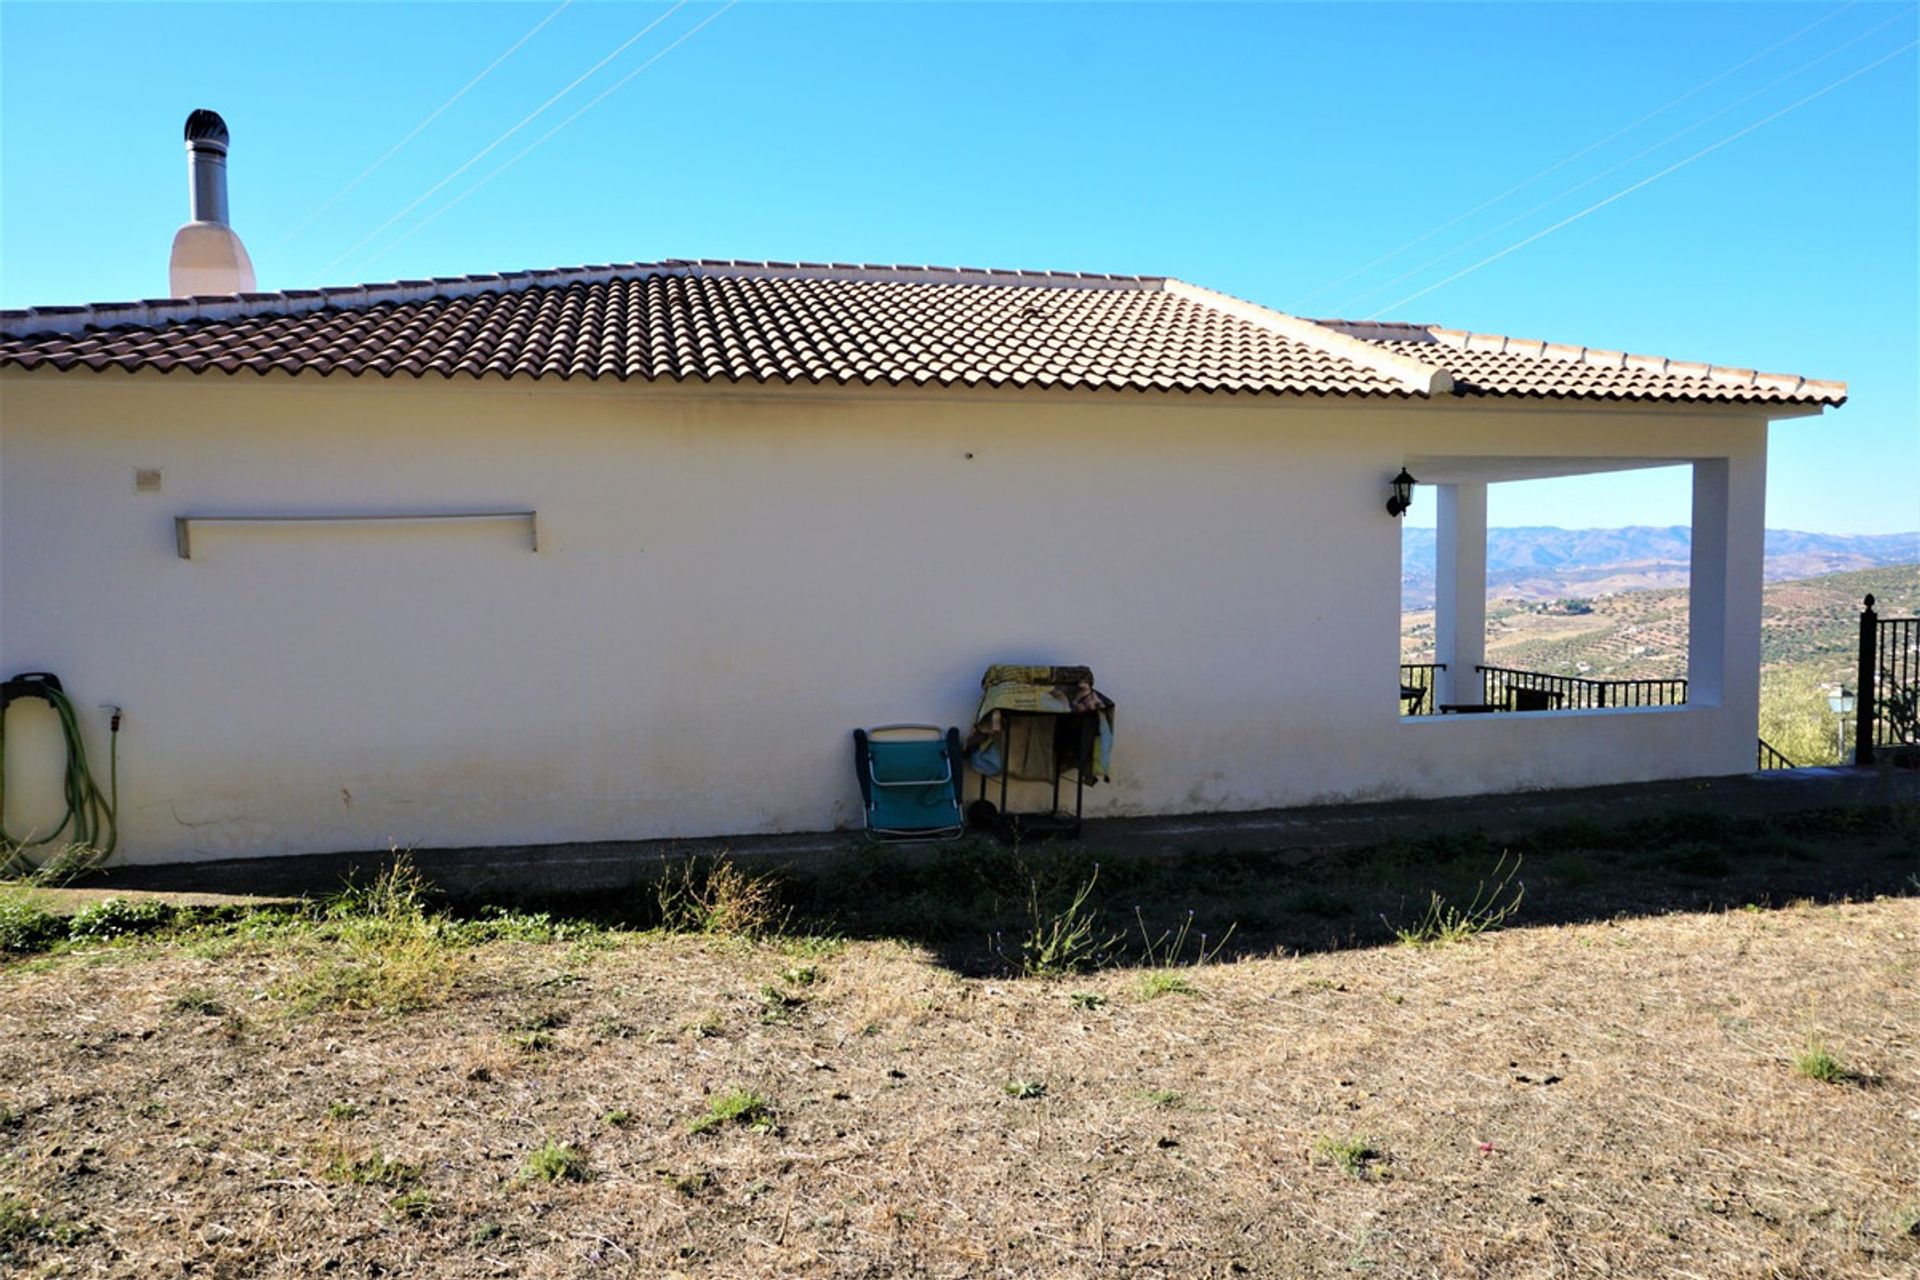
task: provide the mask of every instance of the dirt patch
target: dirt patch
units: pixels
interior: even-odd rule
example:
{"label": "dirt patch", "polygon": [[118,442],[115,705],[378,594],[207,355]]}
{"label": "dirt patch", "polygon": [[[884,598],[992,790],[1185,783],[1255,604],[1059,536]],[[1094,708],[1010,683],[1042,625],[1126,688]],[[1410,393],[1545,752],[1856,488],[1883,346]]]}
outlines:
{"label": "dirt patch", "polygon": [[[1911,1276],[1920,1252],[1920,899],[1898,896],[1761,909],[1630,913],[1486,933],[1459,945],[1266,954],[1168,973],[1120,968],[1058,980],[966,976],[925,948],[890,940],[740,939],[615,931],[533,940],[449,941],[448,986],[405,1014],[294,999],[339,947],[290,929],[141,939],[0,963],[0,1266],[27,1275],[825,1276],[1634,1274]],[[1351,908],[1337,885],[1290,900],[1303,916]],[[1826,1082],[1796,1069],[1814,1043],[1845,1070]]]}

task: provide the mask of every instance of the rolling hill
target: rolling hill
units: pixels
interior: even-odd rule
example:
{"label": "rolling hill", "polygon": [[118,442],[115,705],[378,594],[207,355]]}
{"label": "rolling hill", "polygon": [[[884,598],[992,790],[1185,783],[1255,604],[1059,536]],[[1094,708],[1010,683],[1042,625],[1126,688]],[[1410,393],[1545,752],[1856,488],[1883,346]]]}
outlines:
{"label": "rolling hill", "polygon": [[[1537,601],[1687,585],[1691,529],[1681,526],[1570,530],[1548,527],[1499,528],[1488,531],[1488,575],[1490,596]],[[1864,536],[1819,534],[1788,530],[1766,531],[1766,576],[1770,583],[1898,564],[1920,562],[1920,532]],[[1403,532],[1403,609],[1431,608],[1435,562],[1434,530],[1410,527]]]}

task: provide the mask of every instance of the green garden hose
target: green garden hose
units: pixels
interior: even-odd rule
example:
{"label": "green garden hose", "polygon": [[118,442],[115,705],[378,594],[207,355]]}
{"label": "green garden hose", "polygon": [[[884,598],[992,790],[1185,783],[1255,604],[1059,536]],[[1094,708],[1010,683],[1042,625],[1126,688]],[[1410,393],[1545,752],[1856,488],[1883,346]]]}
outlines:
{"label": "green garden hose", "polygon": [[[26,851],[59,843],[62,850],[75,850],[79,856],[97,862],[111,855],[117,839],[117,739],[122,715],[117,707],[112,709],[110,724],[109,790],[103,795],[91,772],[77,715],[58,678],[50,673],[26,673],[0,684],[0,874],[23,874],[35,868]],[[15,838],[4,827],[5,747],[6,709],[19,698],[36,698],[49,704],[60,722],[67,757],[63,780],[66,809],[60,823],[44,835]]]}

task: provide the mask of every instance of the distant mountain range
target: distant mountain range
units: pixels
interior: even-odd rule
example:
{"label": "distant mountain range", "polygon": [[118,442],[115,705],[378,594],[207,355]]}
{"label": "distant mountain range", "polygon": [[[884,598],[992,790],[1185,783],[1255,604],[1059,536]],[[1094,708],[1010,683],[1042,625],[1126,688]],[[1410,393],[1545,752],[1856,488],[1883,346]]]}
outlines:
{"label": "distant mountain range", "polygon": [[[1636,526],[1611,529],[1568,530],[1550,527],[1495,528],[1488,531],[1488,584],[1492,596],[1529,600],[1549,600],[1630,590],[1686,586],[1689,572],[1690,528]],[[1910,563],[1920,566],[1920,532],[1879,535],[1835,535],[1768,529],[1765,544],[1765,575],[1768,582],[1804,578],[1832,573]],[[1433,529],[1410,527],[1403,531],[1403,608],[1431,608],[1434,594],[1435,544]]]}

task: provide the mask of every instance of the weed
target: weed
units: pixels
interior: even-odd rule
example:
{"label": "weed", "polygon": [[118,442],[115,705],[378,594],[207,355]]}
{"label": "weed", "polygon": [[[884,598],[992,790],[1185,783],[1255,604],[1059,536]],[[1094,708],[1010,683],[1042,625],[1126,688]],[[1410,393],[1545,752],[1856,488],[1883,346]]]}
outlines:
{"label": "weed", "polygon": [[591,1172],[583,1154],[576,1147],[549,1139],[530,1153],[523,1167],[523,1176],[528,1179],[556,1183],[564,1181],[583,1182],[591,1179]]}
{"label": "weed", "polygon": [[397,1194],[389,1202],[388,1208],[396,1217],[417,1222],[425,1221],[437,1213],[437,1206],[429,1192],[416,1188]]}
{"label": "weed", "polygon": [[445,918],[429,909],[430,886],[402,853],[369,885],[350,884],[323,907],[320,935],[331,943],[322,959],[274,987],[274,993],[290,1002],[297,1013],[329,1010],[370,1010],[392,1014],[413,1012],[440,1004],[452,992],[462,967],[457,934],[449,930]]}
{"label": "weed", "polygon": [[775,1118],[769,1102],[764,1096],[750,1090],[736,1088],[713,1096],[709,1101],[707,1113],[692,1122],[689,1130],[695,1134],[730,1125],[744,1127],[757,1132],[771,1132],[775,1127]]}
{"label": "weed", "polygon": [[1161,1109],[1179,1109],[1184,1103],[1184,1094],[1178,1091],[1165,1089],[1146,1090],[1139,1096],[1151,1106]]}
{"label": "weed", "polygon": [[171,1001],[170,1006],[174,1011],[199,1014],[205,1016],[218,1016],[225,1012],[223,1008],[211,993],[195,987],[181,993]]}
{"label": "weed", "polygon": [[623,1109],[617,1109],[606,1112],[602,1121],[610,1127],[624,1129],[631,1124],[633,1117],[630,1111]]}
{"label": "weed", "polygon": [[676,1174],[668,1170],[658,1170],[658,1175],[668,1185],[681,1195],[690,1198],[697,1198],[713,1186],[714,1178],[710,1171],[702,1170],[687,1174]]}
{"label": "weed", "polygon": [[77,941],[101,941],[152,934],[166,928],[174,922],[175,910],[169,903],[155,900],[137,901],[115,897],[110,897],[81,909],[68,920],[67,932],[70,939]]}
{"label": "weed", "polygon": [[1197,995],[1199,990],[1184,978],[1170,971],[1156,970],[1142,976],[1139,987],[1142,998],[1149,1000],[1170,994]]}
{"label": "weed", "polygon": [[723,857],[716,860],[691,859],[665,871],[654,886],[661,927],[669,931],[755,939],[783,932],[791,912],[781,904],[781,882],[775,876],[749,873]]}
{"label": "weed", "polygon": [[1315,1143],[1314,1154],[1317,1162],[1335,1165],[1351,1177],[1364,1180],[1372,1176],[1372,1167],[1384,1159],[1384,1154],[1371,1139],[1359,1136],[1340,1138],[1323,1136]]}
{"label": "weed", "polygon": [[9,889],[0,894],[0,952],[34,953],[48,950],[67,937],[67,925],[65,921],[40,907],[24,893]]}
{"label": "weed", "polygon": [[846,941],[841,937],[825,935],[800,935],[782,939],[781,949],[788,955],[798,959],[810,959],[815,960],[831,958],[845,949]]}
{"label": "weed", "polygon": [[1416,947],[1467,942],[1488,931],[1501,927],[1516,914],[1524,897],[1524,884],[1514,884],[1520,865],[1518,857],[1508,869],[1504,853],[1492,871],[1492,888],[1486,879],[1478,883],[1472,898],[1462,907],[1450,903],[1437,891],[1431,891],[1427,910],[1411,926],[1391,927],[1400,943]]}
{"label": "weed", "polygon": [[710,1011],[684,1029],[693,1040],[706,1039],[719,1036],[724,1029],[724,1017],[719,1011]]}
{"label": "weed", "polygon": [[610,1015],[602,1015],[594,1020],[591,1031],[593,1038],[597,1041],[623,1040],[632,1038],[636,1033],[633,1027]]}
{"label": "weed", "polygon": [[1003,1084],[1003,1090],[1008,1097],[1018,1100],[1031,1100],[1045,1097],[1047,1090],[1044,1083],[1026,1079],[1013,1079]]}
{"label": "weed", "polygon": [[760,986],[758,994],[762,1006],[761,1023],[771,1025],[785,1025],[789,1020],[789,1015],[806,1003],[805,998],[783,990],[769,982]]}
{"label": "weed", "polygon": [[38,1223],[38,1218],[23,1200],[9,1196],[0,1198],[0,1249],[28,1240],[35,1233]]}
{"label": "weed", "polygon": [[781,976],[783,980],[792,985],[801,986],[811,986],[819,980],[820,972],[816,965],[796,965],[783,970]]}
{"label": "weed", "polygon": [[477,1224],[469,1233],[467,1239],[469,1246],[478,1247],[499,1239],[504,1233],[504,1227],[498,1222],[487,1221]]}
{"label": "weed", "polygon": [[1804,1046],[1793,1058],[1793,1067],[1797,1074],[1812,1080],[1832,1084],[1848,1083],[1856,1078],[1854,1072],[1816,1036],[1809,1035]]}
{"label": "weed", "polygon": [[1109,1003],[1107,996],[1093,992],[1080,991],[1071,993],[1069,999],[1073,1006],[1081,1010],[1090,1012],[1099,1010]]}
{"label": "weed", "polygon": [[355,1185],[375,1185],[398,1189],[409,1185],[419,1180],[420,1170],[418,1166],[390,1158],[377,1148],[371,1154],[356,1158],[343,1153],[335,1156],[322,1172],[330,1181]]}
{"label": "weed", "polygon": [[1042,908],[1038,878],[1027,879],[1028,930],[1020,945],[1018,969],[1027,976],[1055,976],[1084,971],[1108,963],[1121,940],[1120,933],[1104,936],[1099,926],[1099,910],[1088,904],[1098,879],[1099,869],[1097,863],[1088,879],[1078,887],[1064,908],[1052,912]]}
{"label": "weed", "polygon": [[[1163,969],[1186,965],[1201,966],[1213,962],[1232,936],[1237,926],[1231,924],[1218,941],[1210,946],[1207,933],[1202,932],[1195,938],[1192,931],[1196,913],[1190,908],[1176,929],[1164,931],[1156,939],[1150,931],[1141,908],[1136,905],[1135,914],[1142,939],[1145,965]],[[1185,956],[1189,942],[1195,944],[1191,960]]]}
{"label": "weed", "polygon": [[578,946],[604,941],[605,930],[598,924],[586,920],[556,917],[549,913],[516,911],[497,905],[488,905],[474,918],[449,923],[449,931],[462,941],[475,944],[498,941],[544,944],[568,942]]}
{"label": "weed", "polygon": [[508,1027],[508,1041],[525,1054],[542,1052],[552,1047],[555,1041],[553,1031],[565,1025],[568,1019],[564,1013],[552,1009],[525,1016]]}
{"label": "weed", "polygon": [[78,1219],[58,1217],[34,1210],[22,1199],[11,1196],[0,1196],[0,1260],[4,1260],[13,1247],[37,1240],[45,1240],[62,1247],[71,1246],[93,1234],[95,1229],[92,1225]]}
{"label": "weed", "polygon": [[328,1115],[331,1120],[341,1121],[356,1118],[362,1114],[362,1108],[357,1104],[347,1101],[336,1101],[328,1106]]}
{"label": "weed", "polygon": [[68,843],[41,857],[37,865],[29,861],[22,847],[0,845],[0,882],[12,881],[39,887],[62,887],[94,871],[106,858],[92,845]]}

